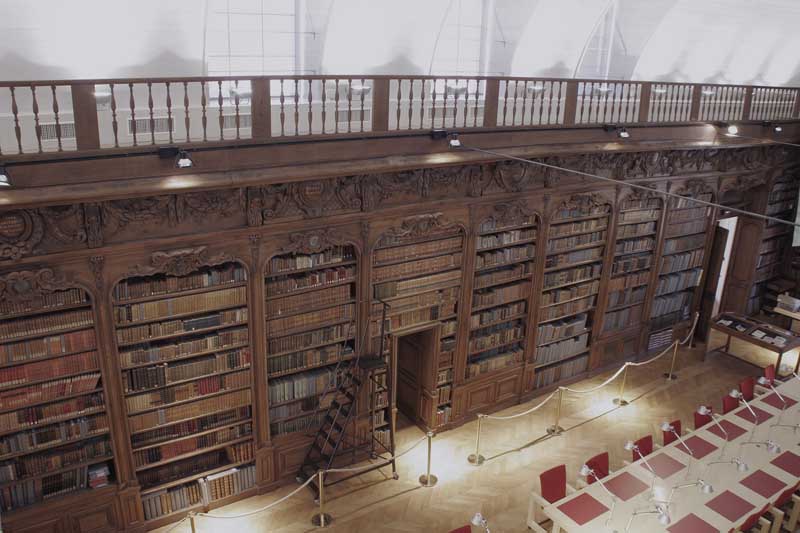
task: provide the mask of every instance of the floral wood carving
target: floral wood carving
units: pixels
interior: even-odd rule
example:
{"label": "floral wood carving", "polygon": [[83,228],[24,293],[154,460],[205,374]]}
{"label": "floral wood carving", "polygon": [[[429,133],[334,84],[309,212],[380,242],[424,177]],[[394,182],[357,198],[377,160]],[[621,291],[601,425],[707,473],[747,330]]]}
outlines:
{"label": "floral wood carving", "polygon": [[220,217],[226,217],[245,207],[245,196],[242,189],[207,191],[177,195],[175,199],[175,207],[176,221],[182,221],[188,219],[197,222],[201,221],[211,216]]}
{"label": "floral wood carving", "polygon": [[685,196],[696,197],[705,194],[713,194],[714,190],[704,179],[695,178],[686,181],[683,185],[675,191],[675,194]]}
{"label": "floral wood carving", "polygon": [[531,223],[534,224],[537,216],[536,212],[528,208],[527,204],[523,201],[519,200],[497,204],[493,207],[493,212],[486,220],[493,222],[498,226],[506,226],[514,224],[522,224],[526,221],[532,219]]}
{"label": "floral wood carving", "polygon": [[633,188],[630,192],[621,198],[621,203],[628,202],[634,202],[655,199],[664,199],[664,194],[658,191],[655,184],[642,184],[640,185],[650,190],[645,190],[637,188]]}
{"label": "floral wood carving", "polygon": [[312,231],[289,234],[290,243],[281,249],[281,253],[296,253],[307,254],[318,253],[331,248],[344,245],[344,241],[336,236],[329,230],[323,230],[319,231]]}
{"label": "floral wood carving", "polygon": [[104,286],[104,274],[103,276],[105,261],[105,256],[91,256],[89,259],[90,268],[93,274],[95,285],[100,292],[102,293]]}
{"label": "floral wood carving", "polygon": [[44,207],[39,209],[39,213],[47,225],[48,235],[52,235],[56,240],[66,244],[76,244],[86,242],[87,238],[84,224],[82,208],[80,204],[74,204],[67,206],[60,206]]}
{"label": "floral wood carving", "polygon": [[96,248],[103,245],[103,229],[102,208],[100,204],[96,203],[88,203],[83,205],[84,224],[87,240],[87,245],[91,248]]}
{"label": "floral wood carving", "polygon": [[143,276],[157,274],[164,274],[174,276],[184,276],[206,266],[213,266],[233,261],[232,257],[225,253],[209,256],[206,246],[182,249],[168,251],[160,251],[151,253],[150,266],[143,266],[139,265],[131,268],[130,273],[134,276]]}
{"label": "floral wood carving", "polygon": [[424,237],[435,234],[446,233],[458,233],[462,228],[456,223],[446,221],[442,213],[434,213],[409,217],[403,220],[399,226],[390,228],[381,237],[378,244],[385,240],[391,241],[395,239],[406,238],[415,238]]}
{"label": "floral wood carving", "polygon": [[48,268],[36,270],[16,271],[0,275],[0,301],[8,302],[12,304],[19,304],[33,302],[45,295],[61,290],[72,288],[79,286]]}
{"label": "floral wood carving", "polygon": [[34,249],[41,241],[44,235],[44,225],[41,215],[35,210],[24,209],[8,211],[0,213],[0,260],[16,260],[32,253]]}
{"label": "floral wood carving", "polygon": [[576,209],[582,212],[592,212],[597,213],[610,212],[611,206],[608,201],[600,195],[595,193],[583,194],[574,195],[564,201],[557,207],[557,211],[564,210],[571,210]]}
{"label": "floral wood carving", "polygon": [[724,178],[720,187],[720,195],[731,191],[744,192],[762,185],[766,185],[767,179],[765,172],[761,172],[756,174],[752,174],[747,176],[737,176],[733,178]]}

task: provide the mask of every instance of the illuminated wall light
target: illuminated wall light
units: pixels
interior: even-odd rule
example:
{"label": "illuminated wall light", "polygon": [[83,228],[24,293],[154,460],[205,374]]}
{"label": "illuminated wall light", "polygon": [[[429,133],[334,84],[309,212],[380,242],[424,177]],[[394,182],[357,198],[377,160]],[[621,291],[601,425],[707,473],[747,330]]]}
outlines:
{"label": "illuminated wall light", "polygon": [[775,125],[773,129],[774,132],[779,133],[783,131],[782,126],[778,125]]}
{"label": "illuminated wall light", "polygon": [[715,126],[725,131],[725,136],[735,136],[739,133],[739,129],[737,125],[724,122],[716,122]]}
{"label": "illuminated wall light", "polygon": [[10,177],[7,171],[4,167],[0,167],[0,187],[10,187],[11,185]]}
{"label": "illuminated wall light", "polygon": [[625,139],[630,138],[630,134],[627,130],[626,128],[620,128],[618,132],[617,133],[618,137]]}
{"label": "illuminated wall light", "polygon": [[180,150],[176,158],[175,167],[182,169],[189,168],[193,167],[193,161],[189,153],[184,150]]}
{"label": "illuminated wall light", "polygon": [[739,132],[738,126],[734,125],[728,125],[726,130],[728,135],[737,135]]}

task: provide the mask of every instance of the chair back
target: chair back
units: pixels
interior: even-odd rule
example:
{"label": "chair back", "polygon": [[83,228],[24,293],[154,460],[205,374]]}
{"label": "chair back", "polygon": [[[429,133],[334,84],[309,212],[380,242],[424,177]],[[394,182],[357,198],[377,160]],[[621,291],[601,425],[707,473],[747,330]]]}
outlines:
{"label": "chair back", "polygon": [[791,501],[792,496],[800,487],[800,480],[794,487],[790,487],[781,494],[774,502],[774,506],[778,508],[782,507],[790,501]]}
{"label": "chair back", "polygon": [[699,414],[696,410],[694,413],[694,429],[696,430],[708,424],[713,420],[711,414],[705,415]]}
{"label": "chair back", "polygon": [[566,469],[565,465],[559,465],[540,474],[541,496],[546,500],[551,503],[558,501],[566,496]]}
{"label": "chair back", "polygon": [[[609,475],[609,456],[608,452],[604,452],[589,459],[586,463],[595,473],[598,478],[603,479]],[[587,484],[595,483],[596,479],[594,476],[587,476]]]}
{"label": "chair back", "polygon": [[[735,531],[747,532],[751,530],[758,522],[759,518],[768,511],[772,504],[768,502],[762,509],[757,511],[748,517]],[[730,531],[734,531],[733,529]]]}
{"label": "chair back", "polygon": [[664,431],[662,432],[663,440],[663,445],[666,446],[677,440],[677,438],[675,434],[680,435],[682,434],[681,421],[679,420],[675,420],[669,423],[674,427],[675,433],[672,432]]}
{"label": "chair back", "polygon": [[738,408],[739,406],[739,400],[730,396],[731,395],[725,395],[722,400],[722,410],[724,415]]}
{"label": "chair back", "polygon": [[739,385],[739,388],[742,394],[743,399],[748,402],[754,400],[755,383],[755,379],[751,376],[742,380]]}
{"label": "chair back", "polygon": [[[634,443],[638,448],[642,456],[646,456],[650,455],[653,451],[653,439],[652,435],[648,435],[641,438]],[[632,451],[632,456],[633,462],[637,462],[640,458],[636,451]]]}
{"label": "chair back", "polygon": [[470,525],[466,525],[450,531],[450,533],[470,533],[472,532],[472,528]]}
{"label": "chair back", "polygon": [[776,377],[776,368],[774,364],[771,364],[764,368],[764,376],[768,381],[771,386],[774,386]]}

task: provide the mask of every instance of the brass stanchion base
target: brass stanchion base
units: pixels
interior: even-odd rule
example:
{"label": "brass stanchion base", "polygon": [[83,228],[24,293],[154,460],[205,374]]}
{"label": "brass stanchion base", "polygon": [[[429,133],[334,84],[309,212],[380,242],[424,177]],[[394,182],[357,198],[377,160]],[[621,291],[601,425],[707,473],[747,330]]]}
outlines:
{"label": "brass stanchion base", "polygon": [[614,404],[620,406],[625,406],[629,404],[629,402],[622,398],[616,398],[612,400]]}
{"label": "brass stanchion base", "polygon": [[468,462],[473,465],[477,466],[482,465],[485,461],[485,457],[481,455],[472,454],[468,456]]}
{"label": "brass stanchion base", "polygon": [[547,428],[546,431],[549,435],[559,435],[565,431],[563,427],[556,425],[554,425]]}
{"label": "brass stanchion base", "polygon": [[673,373],[669,373],[669,372],[663,374],[663,377],[668,380],[676,380],[678,379],[678,375]]}
{"label": "brass stanchion base", "polygon": [[329,514],[326,513],[322,514],[316,514],[312,517],[311,522],[313,526],[325,528],[329,526],[333,521],[333,517]]}
{"label": "brass stanchion base", "polygon": [[439,479],[434,475],[432,474],[429,476],[422,474],[419,479],[420,484],[424,487],[432,487],[436,485]]}

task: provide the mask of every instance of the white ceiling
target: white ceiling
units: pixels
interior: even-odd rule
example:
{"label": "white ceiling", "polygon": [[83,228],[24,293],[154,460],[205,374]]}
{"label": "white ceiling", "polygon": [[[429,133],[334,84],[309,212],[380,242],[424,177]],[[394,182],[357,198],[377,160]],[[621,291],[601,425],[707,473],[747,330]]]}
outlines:
{"label": "white ceiling", "polygon": [[781,85],[800,85],[800,0],[275,0],[0,0],[0,77],[5,80],[246,74],[311,73],[348,74],[468,74],[613,78]]}

